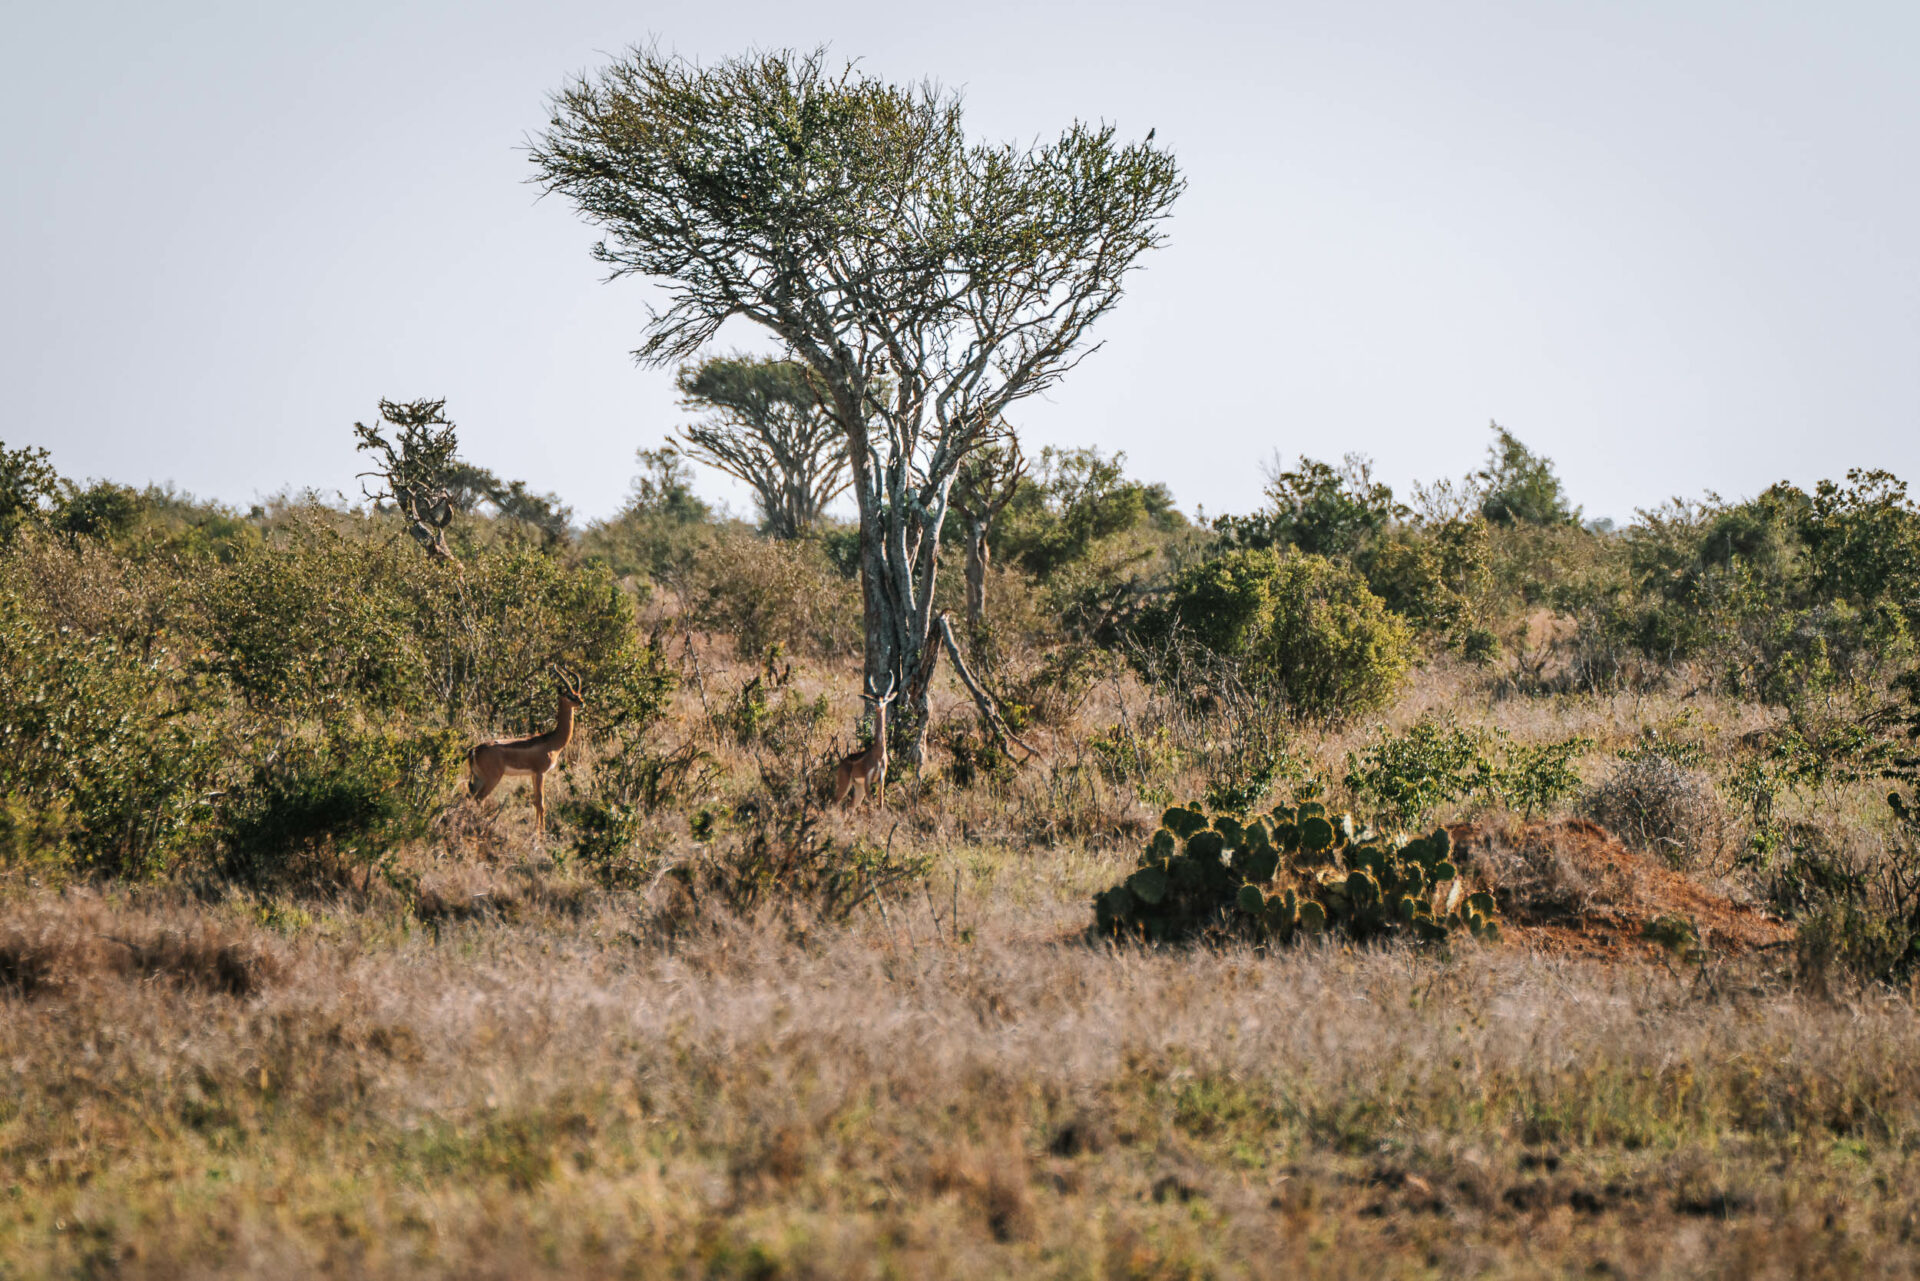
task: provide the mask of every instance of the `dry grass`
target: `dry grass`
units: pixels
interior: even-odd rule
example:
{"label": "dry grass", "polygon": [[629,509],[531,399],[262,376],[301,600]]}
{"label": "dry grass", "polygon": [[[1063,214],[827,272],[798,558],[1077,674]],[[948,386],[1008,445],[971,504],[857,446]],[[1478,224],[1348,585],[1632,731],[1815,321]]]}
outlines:
{"label": "dry grass", "polygon": [[[931,892],[801,945],[783,932],[722,925],[667,946],[637,934],[633,901],[526,889],[510,911],[441,914],[430,931],[403,915],[320,910],[288,940],[241,909],[35,896],[4,907],[6,957],[36,956],[49,979],[0,997],[1,1257],[6,1275],[812,1276],[1587,1275],[1907,1275],[1919,1260],[1913,1154],[1920,1132],[1920,1037],[1905,1001],[1803,999],[1754,969],[1706,985],[1662,970],[1568,962],[1513,950],[1140,954],[1080,946],[1086,886],[1115,869],[1103,855],[974,849],[940,869]],[[246,987],[216,981],[226,953],[254,958]],[[170,959],[124,965],[117,937]]]}
{"label": "dry grass", "polygon": [[[938,759],[890,791],[891,811],[830,816],[831,832],[898,842],[935,862],[927,884],[870,906],[843,929],[708,920],[672,933],[654,928],[648,894],[602,891],[568,860],[565,833],[537,840],[517,791],[497,816],[451,811],[430,846],[406,854],[419,890],[321,903],[206,902],[13,886],[0,907],[0,1276],[543,1276],[1906,1276],[1920,1266],[1920,1034],[1908,997],[1796,993],[1776,952],[1700,964],[1586,960],[1524,945],[1413,951],[1110,951],[1080,944],[1091,894],[1118,877],[1154,812],[1135,786],[1105,777],[1084,745],[1095,731],[1149,709],[1125,673],[1101,681],[1061,723],[1036,730],[1049,759],[1012,777],[959,788]],[[1756,714],[1698,699],[1497,699],[1484,672],[1446,665],[1425,674],[1387,722],[1400,727],[1438,706],[1529,740],[1583,732],[1598,741],[1587,768],[1688,707],[1708,743],[1732,742]],[[697,742],[714,770],[678,810],[738,801],[774,748],[725,725],[727,703],[758,671],[726,637],[682,636],[676,656],[689,674],[661,743]],[[1491,876],[1539,910],[1638,918],[1647,885],[1524,832],[1486,845]],[[792,696],[828,698],[835,716],[785,752],[823,752],[847,735],[857,688],[850,669],[795,664]],[[1296,748],[1329,775],[1369,729],[1302,733]],[[1198,756],[1175,757],[1153,784],[1186,797],[1205,787]],[[592,776],[591,741],[550,785],[556,800]],[[934,719],[965,709],[958,690],[939,690]],[[685,841],[686,816],[662,815],[661,840]]]}

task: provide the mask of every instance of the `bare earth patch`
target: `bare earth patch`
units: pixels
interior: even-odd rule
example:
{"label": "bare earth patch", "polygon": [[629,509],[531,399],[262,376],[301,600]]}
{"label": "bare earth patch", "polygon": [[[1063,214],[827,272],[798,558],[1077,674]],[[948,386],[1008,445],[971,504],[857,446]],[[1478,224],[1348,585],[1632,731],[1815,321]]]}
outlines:
{"label": "bare earth patch", "polygon": [[1599,825],[1581,819],[1503,827],[1462,824],[1449,828],[1470,869],[1492,883],[1502,911],[1503,933],[1512,944],[1545,954],[1575,956],[1611,961],[1657,956],[1671,946],[1647,935],[1662,933],[1662,923],[1685,922],[1696,932],[1698,945],[1711,953],[1741,957],[1791,941],[1792,927],[1753,907],[1721,894],[1654,858],[1631,851]]}

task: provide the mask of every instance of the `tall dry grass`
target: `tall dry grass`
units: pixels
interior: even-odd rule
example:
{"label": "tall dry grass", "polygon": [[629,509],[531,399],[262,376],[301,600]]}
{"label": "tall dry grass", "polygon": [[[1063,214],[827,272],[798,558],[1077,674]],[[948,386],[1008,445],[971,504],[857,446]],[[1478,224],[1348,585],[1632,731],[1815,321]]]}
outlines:
{"label": "tall dry grass", "polygon": [[[733,922],[662,942],[639,931],[633,898],[500,891],[494,909],[425,926],[400,913],[324,908],[289,934],[243,906],[71,896],[10,901],[0,917],[0,957],[41,956],[39,978],[0,995],[1,1256],[15,1275],[643,1276],[1324,1275],[1908,1275],[1917,1260],[1920,1037],[1904,1000],[1802,998],[1763,970],[1722,971],[1711,984],[1656,968],[1604,968],[1499,950],[1138,953],[1080,945],[1085,885],[1116,870],[1110,856],[974,850],[943,863],[925,889],[810,937]],[[247,984],[221,983],[222,955],[249,958]],[[120,938],[148,951],[144,965],[121,963]]]}
{"label": "tall dry grass", "polygon": [[[1220,723],[1160,699],[1118,668],[1030,732],[1044,759],[963,785],[940,754],[895,782],[889,810],[829,815],[830,834],[898,846],[933,863],[926,882],[868,903],[844,926],[797,916],[658,926],[664,874],[630,892],[596,884],[559,827],[542,839],[517,790],[497,813],[451,809],[430,840],[401,853],[411,893],[378,882],[334,900],[192,899],[182,891],[0,888],[0,1276],[954,1276],[1911,1275],[1920,1225],[1920,1038],[1907,996],[1799,992],[1782,956],[1734,963],[1603,966],[1500,949],[1139,952],[1085,946],[1090,896],[1124,873],[1157,809],[1147,794],[1201,795]],[[850,661],[797,661],[776,697],[828,701],[830,717],[786,737],[740,731],[728,709],[765,666],[726,635],[671,631],[684,681],[658,743],[696,745],[712,766],[655,821],[661,850],[689,848],[691,813],[748,800],[769,759],[850,748],[859,679]],[[1684,722],[1719,763],[1760,714],[1704,697],[1506,697],[1483,670],[1441,663],[1381,720],[1391,730],[1438,710],[1530,740],[1588,734],[1595,775],[1649,726]],[[1113,775],[1089,743],[1121,721],[1168,728],[1174,748],[1147,779]],[[1375,728],[1298,729],[1292,747],[1337,790],[1340,764]],[[548,786],[554,805],[594,784],[591,698],[579,745]],[[962,692],[941,684],[934,721],[969,716]]]}

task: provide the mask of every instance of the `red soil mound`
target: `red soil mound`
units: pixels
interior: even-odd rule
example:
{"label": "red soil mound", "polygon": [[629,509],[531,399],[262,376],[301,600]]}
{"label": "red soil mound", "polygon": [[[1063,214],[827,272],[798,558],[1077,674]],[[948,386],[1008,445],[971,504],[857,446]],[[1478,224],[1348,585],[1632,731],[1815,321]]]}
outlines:
{"label": "red soil mound", "polygon": [[1582,820],[1497,828],[1462,823],[1449,828],[1473,877],[1489,882],[1501,907],[1503,934],[1510,942],[1545,952],[1612,959],[1661,952],[1664,945],[1645,936],[1650,923],[1677,918],[1691,924],[1706,951],[1741,955],[1791,939],[1792,929],[1758,909],[1736,902],[1655,859],[1630,851],[1602,827]]}

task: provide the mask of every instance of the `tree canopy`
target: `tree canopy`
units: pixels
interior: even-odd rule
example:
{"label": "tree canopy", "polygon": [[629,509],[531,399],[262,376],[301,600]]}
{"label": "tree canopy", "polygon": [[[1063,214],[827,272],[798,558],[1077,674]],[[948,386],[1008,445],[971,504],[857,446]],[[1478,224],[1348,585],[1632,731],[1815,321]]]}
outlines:
{"label": "tree canopy", "polygon": [[744,482],[753,490],[766,532],[780,538],[795,538],[811,530],[828,502],[848,486],[845,436],[824,405],[807,365],[789,360],[735,355],[715,357],[681,367],[677,381],[686,408],[706,411],[706,417],[679,430],[683,452]]}
{"label": "tree canopy", "polygon": [[1472,478],[1481,488],[1481,513],[1499,524],[1563,525],[1578,522],[1580,510],[1569,505],[1562,483],[1549,458],[1533,452],[1511,432],[1494,422],[1495,441],[1489,446],[1486,466]]}
{"label": "tree canopy", "polygon": [[556,94],[550,123],[529,149],[540,185],[567,198],[605,234],[593,251],[614,277],[649,276],[664,290],[668,305],[651,313],[636,358],[657,365],[692,357],[735,317],[769,329],[817,378],[823,400],[846,436],[860,514],[868,679],[877,689],[891,682],[908,693],[900,723],[920,733],[934,648],[930,648],[939,539],[955,470],[971,452],[996,438],[1005,408],[1054,384],[1087,353],[1089,329],[1118,302],[1137,259],[1164,239],[1163,223],[1184,185],[1171,154],[1148,141],[1122,144],[1112,126],[1073,123],[1056,140],[1028,145],[969,141],[958,94],[931,83],[900,86],[830,62],[825,51],[756,53],[705,66],[640,47]]}

